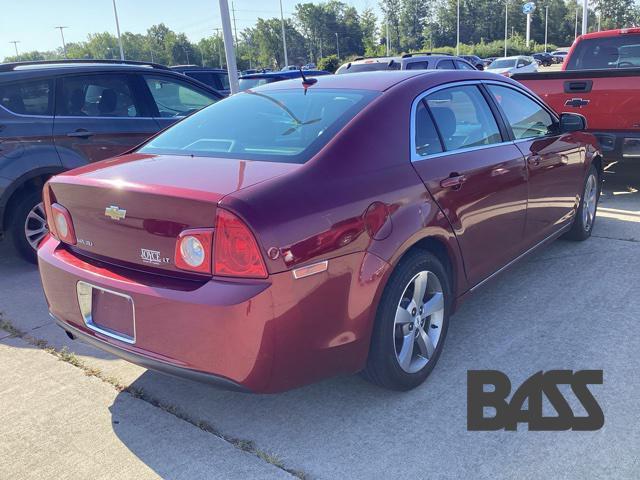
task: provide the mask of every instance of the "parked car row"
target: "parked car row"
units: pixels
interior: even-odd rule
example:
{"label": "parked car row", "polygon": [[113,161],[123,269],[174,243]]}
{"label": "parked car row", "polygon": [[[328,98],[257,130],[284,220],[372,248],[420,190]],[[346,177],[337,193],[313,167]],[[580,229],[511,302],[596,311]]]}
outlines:
{"label": "parked car row", "polygon": [[476,67],[471,63],[463,58],[445,54],[434,54],[430,52],[419,52],[406,54],[399,56],[369,57],[360,57],[344,64],[336,70],[336,74],[342,74],[375,71],[410,70],[431,70],[435,69],[456,70],[476,70]]}

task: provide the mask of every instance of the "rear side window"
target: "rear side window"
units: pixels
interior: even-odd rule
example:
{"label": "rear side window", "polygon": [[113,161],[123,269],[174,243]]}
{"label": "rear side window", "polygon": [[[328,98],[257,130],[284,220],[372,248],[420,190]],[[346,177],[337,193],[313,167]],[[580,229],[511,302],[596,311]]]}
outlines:
{"label": "rear side window", "polygon": [[407,63],[406,68],[408,70],[423,70],[428,69],[428,61],[421,61],[417,62],[413,62]]}
{"label": "rear side window", "polygon": [[568,60],[566,66],[566,70],[601,69],[634,68],[640,67],[640,35],[636,34],[624,34],[608,38],[588,39],[579,41]]}
{"label": "rear side window", "polygon": [[228,75],[221,72],[209,72],[193,71],[189,71],[185,73],[191,77],[205,84],[210,86],[215,89],[220,90],[229,90],[229,82]]}
{"label": "rear side window", "polygon": [[438,134],[430,114],[423,102],[421,100],[416,109],[415,128],[415,150],[418,155],[423,156],[442,152],[443,150]]}
{"label": "rear side window", "polygon": [[66,77],[62,79],[61,97],[58,102],[56,109],[56,116],[120,117],[136,117],[141,116],[139,103],[134,96],[128,76],[119,74],[101,74],[99,75],[87,75]]}
{"label": "rear side window", "polygon": [[516,139],[522,139],[540,137],[556,133],[556,121],[549,113],[536,102],[525,95],[510,88],[489,84],[487,88],[496,101],[500,106],[509,124],[510,124]]}
{"label": "rear side window", "polygon": [[451,60],[443,60],[439,62],[437,66],[437,69],[455,69],[454,64],[455,63]]}
{"label": "rear side window", "polygon": [[376,92],[355,90],[296,89],[264,92],[250,90],[229,97],[185,119],[150,141],[139,152],[145,153],[187,155],[298,163],[304,163],[321,148],[358,112],[375,96]]}
{"label": "rear side window", "polygon": [[14,113],[24,115],[52,115],[52,91],[53,89],[51,80],[38,80],[24,82],[0,85],[0,104],[6,109]]}
{"label": "rear side window", "polygon": [[427,104],[433,116],[447,151],[478,146],[500,143],[502,139],[497,123],[484,97],[476,86],[459,86],[441,90],[431,94],[426,97]]}
{"label": "rear side window", "polygon": [[145,76],[146,83],[156,104],[160,117],[169,117],[184,116],[201,109],[215,102],[218,98],[199,90],[187,83],[175,79],[158,76]]}

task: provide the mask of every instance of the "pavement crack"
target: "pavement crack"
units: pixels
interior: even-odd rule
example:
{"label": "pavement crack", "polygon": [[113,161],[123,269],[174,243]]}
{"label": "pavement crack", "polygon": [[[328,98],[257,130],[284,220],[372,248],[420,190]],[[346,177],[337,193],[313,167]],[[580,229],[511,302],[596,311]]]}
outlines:
{"label": "pavement crack", "polygon": [[592,235],[593,237],[605,239],[610,240],[626,242],[635,243],[640,243],[640,239],[630,238],[622,238],[612,237],[601,235]]}
{"label": "pavement crack", "polygon": [[114,377],[105,375],[99,368],[89,366],[73,352],[65,347],[58,349],[50,345],[46,340],[36,338],[17,328],[0,313],[0,331],[8,334],[0,338],[0,340],[11,338],[19,338],[31,345],[44,351],[54,356],[59,360],[69,364],[83,371],[85,375],[95,378],[114,387],[117,391],[128,394],[147,403],[220,439],[243,452],[253,455],[298,479],[308,479],[309,475],[302,471],[287,467],[281,459],[276,455],[258,447],[253,441],[234,437],[221,432],[208,422],[195,419],[174,405],[165,402],[147,393],[143,389],[124,384]]}

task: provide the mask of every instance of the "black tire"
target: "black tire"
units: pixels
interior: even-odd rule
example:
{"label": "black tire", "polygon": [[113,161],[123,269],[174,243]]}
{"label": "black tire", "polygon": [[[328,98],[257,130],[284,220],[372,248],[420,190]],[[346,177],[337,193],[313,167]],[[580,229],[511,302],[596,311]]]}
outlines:
{"label": "black tire", "polygon": [[[580,201],[571,229],[563,236],[567,239],[577,241],[583,241],[587,239],[591,236],[597,215],[597,208],[601,191],[601,179],[598,169],[592,164],[584,180]],[[595,196],[595,204],[593,212],[593,217],[590,221],[586,221],[584,213],[585,209],[585,197],[587,194],[587,188],[590,182],[590,178],[594,178],[596,191]]]}
{"label": "black tire", "polygon": [[29,214],[36,206],[42,202],[40,191],[32,191],[22,195],[14,206],[13,210],[10,214],[12,219],[9,228],[9,232],[16,250],[21,257],[31,263],[37,263],[37,252],[30,243],[25,233],[25,224]]}
{"label": "black tire", "polygon": [[[423,250],[414,250],[409,252],[402,258],[389,279],[378,306],[367,364],[362,374],[365,379],[384,388],[402,391],[413,389],[423,383],[435,366],[442,350],[448,328],[451,299],[451,288],[449,276],[441,262],[432,254]],[[420,370],[410,374],[400,366],[397,353],[397,326],[395,321],[396,312],[409,284],[415,276],[425,271],[433,273],[439,281],[443,296],[443,313],[441,317],[441,331],[434,350],[427,363]]]}

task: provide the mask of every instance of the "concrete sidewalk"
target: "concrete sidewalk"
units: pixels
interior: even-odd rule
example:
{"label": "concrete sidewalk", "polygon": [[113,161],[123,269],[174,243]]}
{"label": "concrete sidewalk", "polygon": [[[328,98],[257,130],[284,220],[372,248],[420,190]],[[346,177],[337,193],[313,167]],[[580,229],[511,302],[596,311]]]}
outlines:
{"label": "concrete sidewalk", "polygon": [[289,474],[209,433],[126,393],[121,393],[110,384],[84,374],[82,370],[60,360],[43,350],[35,348],[19,338],[7,337],[0,342],[0,363],[2,370],[0,377],[0,478],[5,479],[150,479],[154,478],[201,479],[292,478]]}

